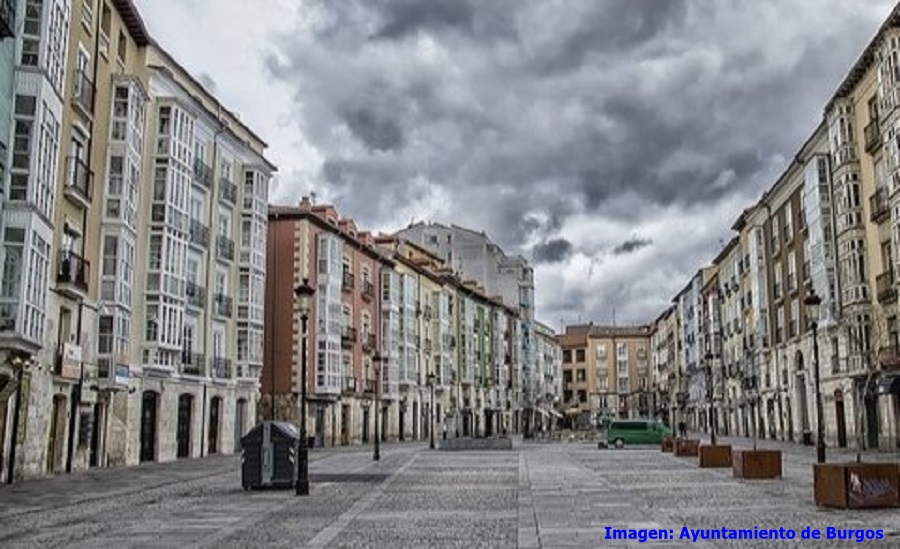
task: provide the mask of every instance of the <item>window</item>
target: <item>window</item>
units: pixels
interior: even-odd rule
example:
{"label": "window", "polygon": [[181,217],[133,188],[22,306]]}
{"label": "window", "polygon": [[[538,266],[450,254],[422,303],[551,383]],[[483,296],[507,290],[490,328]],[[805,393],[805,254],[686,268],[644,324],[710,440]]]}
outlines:
{"label": "window", "polygon": [[108,5],[104,2],[103,2],[100,26],[99,48],[101,53],[107,56],[109,48],[109,38],[111,30],[111,11]]}
{"label": "window", "polygon": [[576,352],[576,362],[581,363],[585,362],[585,349],[577,349]]}
{"label": "window", "polygon": [[567,349],[566,349],[562,351],[563,353],[563,362],[566,363],[571,363],[572,361],[572,354],[571,350]]}
{"label": "window", "polygon": [[576,372],[576,381],[578,382],[582,382],[586,381],[586,373],[585,369],[578,369]]}
{"label": "window", "polygon": [[122,64],[126,63],[127,57],[127,40],[126,36],[122,30],[120,30],[118,38],[118,44],[117,55],[119,60]]}
{"label": "window", "polygon": [[4,234],[4,239],[6,247],[6,253],[4,259],[2,281],[0,281],[0,297],[11,298],[17,298],[21,287],[22,269],[22,265],[25,237],[25,230],[21,228],[7,227]]}
{"label": "window", "polygon": [[26,66],[38,66],[39,60],[41,24],[42,0],[27,0],[25,7],[22,45],[20,63]]}

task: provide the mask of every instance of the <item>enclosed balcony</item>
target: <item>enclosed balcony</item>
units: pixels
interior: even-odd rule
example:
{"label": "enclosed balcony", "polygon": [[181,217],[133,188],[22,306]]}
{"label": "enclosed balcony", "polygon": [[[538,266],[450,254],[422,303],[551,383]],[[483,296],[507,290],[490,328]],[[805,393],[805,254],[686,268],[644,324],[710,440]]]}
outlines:
{"label": "enclosed balcony", "polygon": [[67,159],[67,178],[65,188],[65,196],[84,209],[88,209],[92,201],[92,182],[93,174],[86,162],[82,159],[75,156],[69,156]]}
{"label": "enclosed balcony", "polygon": [[890,204],[887,190],[883,187],[879,187],[870,197],[870,220],[875,223],[879,223],[890,218]]}
{"label": "enclosed balcony", "polygon": [[887,303],[896,302],[897,298],[897,291],[894,285],[894,277],[892,269],[880,274],[876,277],[876,287],[878,300],[882,303]]}
{"label": "enclosed balcony", "polygon": [[84,70],[77,70],[74,75],[74,80],[73,95],[72,99],[74,106],[89,118],[93,116],[94,106],[95,86],[87,74]]}
{"label": "enclosed balcony", "polygon": [[90,276],[90,263],[79,255],[72,251],[66,250],[61,250],[58,258],[57,281],[57,288],[58,292],[70,298],[78,300],[84,299],[87,295],[88,291]]}

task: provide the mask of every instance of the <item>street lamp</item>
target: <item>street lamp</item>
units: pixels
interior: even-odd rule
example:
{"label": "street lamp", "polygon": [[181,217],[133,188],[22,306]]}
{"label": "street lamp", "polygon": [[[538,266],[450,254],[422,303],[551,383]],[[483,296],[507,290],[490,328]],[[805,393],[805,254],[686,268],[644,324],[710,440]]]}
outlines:
{"label": "street lamp", "polygon": [[821,299],[815,292],[814,288],[810,285],[808,289],[808,294],[804,300],[807,317],[811,322],[813,334],[814,373],[817,427],[817,438],[816,442],[817,458],[818,463],[825,463],[826,457],[826,451],[824,438],[823,405],[820,384],[820,377],[819,354],[817,336],[817,328],[821,303]]}
{"label": "street lamp", "polygon": [[709,408],[708,421],[710,428],[710,444],[714,446],[716,445],[716,423],[715,410],[713,402],[713,374],[712,364],[714,356],[710,351],[706,355],[707,362],[706,369],[707,388],[706,386],[707,400]]}
{"label": "street lamp", "polygon": [[373,358],[375,378],[374,381],[374,401],[375,405],[374,416],[374,437],[373,461],[380,461],[380,445],[379,418],[381,414],[380,402],[379,401],[381,373],[381,363],[385,358],[380,354],[376,354]]}
{"label": "street lamp", "polygon": [[307,325],[310,309],[310,301],[316,289],[309,285],[308,278],[304,278],[303,283],[295,288],[294,292],[297,299],[301,322],[301,378],[300,419],[300,441],[297,462],[297,475],[295,487],[295,495],[309,495],[308,456],[307,431],[306,427],[307,421]]}
{"label": "street lamp", "polygon": [[430,407],[430,424],[429,428],[430,434],[430,449],[435,449],[434,429],[435,419],[434,403],[435,399],[435,374],[432,372],[427,375],[427,382],[430,389],[430,396],[431,400]]}

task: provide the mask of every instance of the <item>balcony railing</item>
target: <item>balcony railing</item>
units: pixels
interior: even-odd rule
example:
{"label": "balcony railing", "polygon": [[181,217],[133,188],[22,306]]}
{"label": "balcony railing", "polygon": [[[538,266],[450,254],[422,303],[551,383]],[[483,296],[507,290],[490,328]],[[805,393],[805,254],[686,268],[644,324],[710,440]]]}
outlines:
{"label": "balcony railing", "polygon": [[62,284],[69,284],[79,289],[85,293],[88,289],[88,283],[90,276],[90,262],[86,260],[79,255],[71,251],[63,250],[59,254],[59,259],[57,275],[57,283]]}
{"label": "balcony railing", "polygon": [[198,220],[191,218],[189,225],[190,243],[199,246],[203,248],[207,248],[209,244],[210,234],[209,228]]}
{"label": "balcony railing", "polygon": [[362,284],[362,298],[366,301],[370,301],[374,299],[375,291],[374,284],[368,280],[364,280]]}
{"label": "balcony railing", "polygon": [[67,157],[68,167],[68,180],[65,190],[67,194],[71,193],[85,205],[89,205],[92,200],[92,183],[93,173],[85,161],[79,157],[73,156]]}
{"label": "balcony railing", "polygon": [[187,375],[200,376],[204,376],[205,360],[205,355],[201,353],[183,351],[181,358],[181,373]]}
{"label": "balcony railing", "polygon": [[870,197],[870,220],[873,222],[878,223],[890,216],[890,206],[888,194],[885,188],[879,187]]}
{"label": "balcony railing", "polygon": [[230,359],[219,357],[214,357],[210,359],[210,371],[211,377],[218,379],[232,379],[232,363]]}
{"label": "balcony railing", "polygon": [[346,394],[352,394],[357,392],[357,379],[353,376],[344,376],[343,381],[342,392]]}
{"label": "balcony railing", "polygon": [[230,261],[233,261],[234,257],[234,241],[226,236],[218,235],[216,239],[216,243],[217,257]]}
{"label": "balcony railing", "polygon": [[368,333],[365,337],[363,341],[363,352],[368,353],[373,352],[376,348],[376,335],[373,333]]}
{"label": "balcony railing", "polygon": [[375,383],[374,378],[368,378],[363,380],[363,393],[374,393]]}
{"label": "balcony railing", "polygon": [[880,128],[877,117],[864,127],[864,135],[865,149],[867,153],[872,154],[880,148],[882,144],[882,140]]}
{"label": "balcony railing", "polygon": [[877,275],[876,280],[877,297],[880,303],[894,302],[897,298],[897,291],[894,285],[894,277],[892,269]]}
{"label": "balcony railing", "polygon": [[343,273],[342,282],[342,289],[346,291],[352,290],[354,287],[354,275],[350,272],[345,270]]}
{"label": "balcony railing", "polygon": [[209,189],[212,179],[212,172],[211,167],[199,158],[195,158],[193,168],[194,181]]}
{"label": "balcony railing", "polygon": [[74,75],[73,102],[89,116],[93,116],[94,106],[95,86],[84,70],[77,70]]}
{"label": "balcony railing", "polygon": [[357,341],[357,332],[356,328],[352,327],[346,327],[342,329],[341,338],[341,342],[343,347],[349,347]]}
{"label": "balcony railing", "polygon": [[883,370],[895,370],[900,369],[900,348],[896,345],[888,345],[880,347],[878,354],[878,362]]}
{"label": "balcony railing", "polygon": [[237,198],[237,188],[230,180],[224,177],[220,177],[220,199],[233,205],[236,204]]}
{"label": "balcony railing", "polygon": [[186,282],[185,287],[185,293],[188,305],[197,308],[204,308],[206,304],[206,291],[204,287],[200,286],[193,282]]}
{"label": "balcony railing", "polygon": [[213,305],[213,313],[218,316],[231,317],[233,313],[233,297],[223,294],[214,294]]}

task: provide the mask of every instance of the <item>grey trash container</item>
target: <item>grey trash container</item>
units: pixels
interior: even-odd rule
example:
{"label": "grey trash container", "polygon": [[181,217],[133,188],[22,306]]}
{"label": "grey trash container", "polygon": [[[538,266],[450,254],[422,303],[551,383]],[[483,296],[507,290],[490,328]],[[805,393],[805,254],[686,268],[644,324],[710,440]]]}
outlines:
{"label": "grey trash container", "polygon": [[296,477],[296,458],[300,439],[298,429],[292,423],[267,421],[257,425],[241,438],[242,452],[242,485],[243,489],[275,487],[287,488],[294,485]]}

